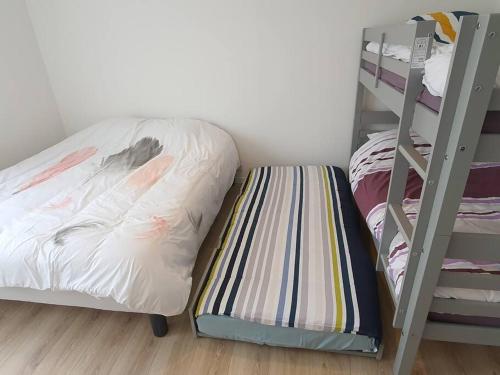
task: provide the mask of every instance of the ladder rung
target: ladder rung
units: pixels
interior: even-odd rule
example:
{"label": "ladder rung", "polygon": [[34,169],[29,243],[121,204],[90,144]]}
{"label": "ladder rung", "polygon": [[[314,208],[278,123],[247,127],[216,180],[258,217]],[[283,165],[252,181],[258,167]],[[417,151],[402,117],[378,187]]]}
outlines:
{"label": "ladder rung", "polygon": [[399,152],[403,155],[423,180],[426,177],[427,161],[412,145],[404,145],[400,144],[398,148]]}
{"label": "ladder rung", "polygon": [[395,204],[389,204],[389,210],[393,217],[396,223],[398,228],[404,239],[408,247],[412,247],[410,242],[412,235],[413,229],[412,225],[406,216],[403,210],[401,205]]}

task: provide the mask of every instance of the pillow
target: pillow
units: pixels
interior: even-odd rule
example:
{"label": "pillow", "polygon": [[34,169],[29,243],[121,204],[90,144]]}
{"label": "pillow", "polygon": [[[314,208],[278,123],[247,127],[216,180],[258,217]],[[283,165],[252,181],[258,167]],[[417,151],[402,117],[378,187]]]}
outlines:
{"label": "pillow", "polygon": [[438,42],[446,44],[454,43],[458,29],[459,21],[462,16],[471,15],[475,15],[478,13],[474,13],[465,11],[455,11],[451,12],[436,12],[418,16],[412,17],[410,21],[417,21],[432,20],[436,21],[436,28],[434,36],[435,40]]}

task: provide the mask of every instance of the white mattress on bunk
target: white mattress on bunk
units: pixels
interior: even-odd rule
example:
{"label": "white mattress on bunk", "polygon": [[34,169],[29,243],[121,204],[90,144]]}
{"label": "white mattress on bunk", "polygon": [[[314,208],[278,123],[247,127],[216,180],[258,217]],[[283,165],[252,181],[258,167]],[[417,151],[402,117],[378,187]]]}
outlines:
{"label": "white mattress on bunk", "polygon": [[[444,44],[433,42],[431,57],[425,63],[424,73],[422,82],[432,95],[442,97],[444,94],[448,71],[450,66],[454,44]],[[405,62],[409,62],[411,55],[411,47],[403,45],[388,44],[384,42],[382,53],[385,56],[400,60]],[[379,48],[379,43],[373,42],[369,42],[366,47],[367,51],[378,54]],[[500,88],[500,69],[496,79],[496,86]]]}
{"label": "white mattress on bunk", "polygon": [[[235,145],[230,136],[219,128],[199,120],[176,120],[124,118],[103,122],[70,137],[59,144],[0,173],[0,298],[16,298],[16,288],[30,289],[33,293],[19,297],[44,303],[43,291],[57,294],[57,303],[64,304],[64,296],[76,293],[89,296],[96,300],[107,300],[128,311],[174,315],[181,313],[186,306],[191,287],[191,273],[199,247],[219,210],[226,193],[232,184],[239,161]],[[82,303],[68,297],[68,304]]]}

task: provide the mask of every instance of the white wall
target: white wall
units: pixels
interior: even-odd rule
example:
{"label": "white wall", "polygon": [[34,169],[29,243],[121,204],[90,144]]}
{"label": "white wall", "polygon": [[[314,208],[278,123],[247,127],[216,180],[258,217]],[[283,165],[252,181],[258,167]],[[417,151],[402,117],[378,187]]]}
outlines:
{"label": "white wall", "polygon": [[33,31],[29,16],[24,1],[12,0],[0,0],[0,170],[38,152],[62,139],[64,135],[62,124],[49,83],[45,68]]}
{"label": "white wall", "polygon": [[66,129],[72,133],[106,117],[128,115],[151,116],[188,116],[207,119],[226,129],[236,140],[245,169],[255,165],[285,163],[332,163],[345,167],[348,161],[361,33],[362,26],[399,22],[426,11],[450,9],[490,11],[495,7],[500,10],[499,0],[412,0],[354,0],[344,1],[322,0],[65,0],[27,0],[32,19]]}

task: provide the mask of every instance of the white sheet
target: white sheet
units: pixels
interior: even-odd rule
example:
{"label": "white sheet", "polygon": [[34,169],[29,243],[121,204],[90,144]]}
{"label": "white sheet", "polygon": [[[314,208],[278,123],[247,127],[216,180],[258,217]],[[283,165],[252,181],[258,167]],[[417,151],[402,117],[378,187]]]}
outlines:
{"label": "white sheet", "polygon": [[[424,72],[422,82],[432,95],[442,97],[444,94],[446,82],[454,46],[453,44],[443,44],[434,42],[432,47],[431,56],[425,63]],[[388,44],[384,43],[382,53],[385,56],[409,62],[411,55],[411,47],[402,45]],[[379,47],[379,43],[373,42],[369,42],[366,47],[367,51],[378,54]],[[500,87],[500,70],[496,78],[496,87]]]}
{"label": "white sheet", "polygon": [[[239,161],[234,143],[227,133],[205,122],[196,120],[127,119],[109,120],[88,128],[55,146],[0,173],[0,287],[19,287],[43,290],[81,292],[97,298],[110,298],[132,311],[163,314],[167,316],[179,314],[185,309],[191,286],[191,273],[199,247],[220,208],[225,194],[232,184]],[[134,152],[125,152],[132,145]]]}

